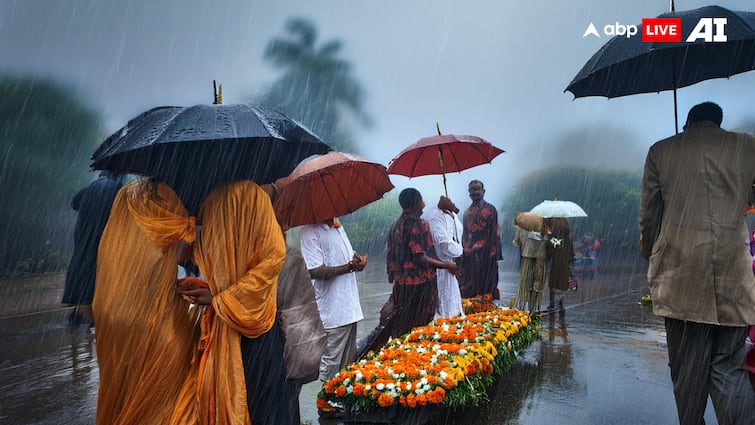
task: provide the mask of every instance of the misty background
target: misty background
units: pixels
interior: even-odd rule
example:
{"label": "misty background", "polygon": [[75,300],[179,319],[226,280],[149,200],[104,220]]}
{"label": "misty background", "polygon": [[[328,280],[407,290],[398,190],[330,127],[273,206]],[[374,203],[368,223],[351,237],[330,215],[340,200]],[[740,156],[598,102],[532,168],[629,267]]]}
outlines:
{"label": "misty background", "polygon": [[[490,164],[448,175],[449,196],[463,209],[468,205],[467,182],[476,178],[486,183],[486,199],[498,207],[505,221],[523,206],[506,206],[527,175],[565,167],[580,167],[639,176],[648,146],[674,133],[673,97],[671,92],[630,96],[610,100],[600,97],[575,99],[563,90],[588,59],[609,39],[582,35],[591,22],[601,31],[605,24],[639,24],[643,17],[654,17],[669,10],[668,0],[608,1],[586,0],[526,2],[429,0],[400,1],[294,0],[264,1],[235,0],[199,1],[0,0],[0,78],[20,79],[28,94],[49,82],[60,87],[88,111],[87,129],[96,127],[95,144],[81,145],[61,172],[80,173],[57,191],[64,210],[75,188],[96,175],[88,170],[88,159],[97,143],[141,112],[162,105],[187,106],[212,103],[212,80],[223,85],[223,103],[274,103],[292,117],[306,123],[327,142],[387,165],[391,158],[420,138],[436,134],[436,121],[444,134],[474,134],[507,151]],[[719,103],[724,111],[723,128],[755,131],[755,72],[712,80],[677,90],[680,128],[690,107],[707,99]],[[2,141],[0,180],[4,204],[13,192],[24,192],[34,161]],[[578,179],[560,190],[542,189],[538,196],[577,200],[589,213],[599,207],[589,204],[595,193],[587,179]],[[414,178],[392,176],[394,195],[406,187],[418,187],[429,205],[443,192],[440,175]],[[7,101],[2,113],[12,117],[28,107],[23,91],[16,90],[17,100]],[[734,10],[752,10],[752,0],[722,0],[716,4]],[[637,206],[631,198],[617,207],[629,222],[636,219]],[[29,161],[28,172],[11,179],[9,162]],[[676,11],[709,5],[706,1],[676,0]],[[70,210],[53,217],[46,215],[46,226],[56,222],[72,223]],[[0,237],[0,253],[7,252],[12,237],[6,224]],[[0,122],[0,139],[20,122],[15,118]],[[55,142],[55,131],[35,142],[44,147]],[[63,225],[55,239],[72,231]],[[318,80],[327,71],[338,78]],[[311,103],[301,107],[305,90]]]}

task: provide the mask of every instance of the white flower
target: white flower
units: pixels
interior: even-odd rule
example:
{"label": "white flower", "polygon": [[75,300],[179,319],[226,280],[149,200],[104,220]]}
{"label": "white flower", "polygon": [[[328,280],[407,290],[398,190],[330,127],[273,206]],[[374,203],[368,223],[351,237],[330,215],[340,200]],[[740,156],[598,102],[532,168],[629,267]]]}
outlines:
{"label": "white flower", "polygon": [[379,391],[383,391],[385,387],[385,384],[381,383],[379,383],[376,385],[376,389]]}

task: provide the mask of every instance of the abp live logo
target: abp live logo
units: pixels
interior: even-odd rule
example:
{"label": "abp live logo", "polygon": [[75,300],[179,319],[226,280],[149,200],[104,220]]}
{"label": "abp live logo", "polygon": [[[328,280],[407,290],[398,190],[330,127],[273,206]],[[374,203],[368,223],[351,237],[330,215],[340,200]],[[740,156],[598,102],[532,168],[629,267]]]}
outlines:
{"label": "abp live logo", "polygon": [[[642,18],[642,42],[682,42],[682,18]],[[700,18],[695,27],[685,41],[691,43],[701,39],[705,42],[727,42],[727,37],[724,30],[727,23],[727,18]]]}

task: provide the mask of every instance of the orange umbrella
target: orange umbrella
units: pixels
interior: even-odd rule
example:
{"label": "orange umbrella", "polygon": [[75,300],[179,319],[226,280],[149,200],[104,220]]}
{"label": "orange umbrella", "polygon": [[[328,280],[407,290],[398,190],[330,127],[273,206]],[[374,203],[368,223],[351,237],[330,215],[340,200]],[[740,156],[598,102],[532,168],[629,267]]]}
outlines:
{"label": "orange umbrella", "polygon": [[274,205],[277,217],[281,224],[291,227],[307,224],[319,223],[329,219],[350,213],[380,198],[394,187],[389,178],[385,167],[381,164],[369,161],[357,155],[335,151],[323,155],[319,155],[306,159],[295,168],[289,176],[276,180],[275,185],[278,192]]}

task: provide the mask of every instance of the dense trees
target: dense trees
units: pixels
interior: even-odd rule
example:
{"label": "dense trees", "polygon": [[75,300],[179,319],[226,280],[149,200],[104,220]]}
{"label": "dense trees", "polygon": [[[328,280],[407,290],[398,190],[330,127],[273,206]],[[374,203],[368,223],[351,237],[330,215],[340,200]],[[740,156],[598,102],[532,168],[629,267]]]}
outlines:
{"label": "dense trees", "polygon": [[70,201],[75,192],[91,178],[88,168],[88,159],[102,135],[97,115],[82,105],[71,91],[55,83],[32,78],[6,77],[0,79],[0,204],[0,273],[41,272],[64,268],[70,254],[72,230],[75,216],[70,206]]}

